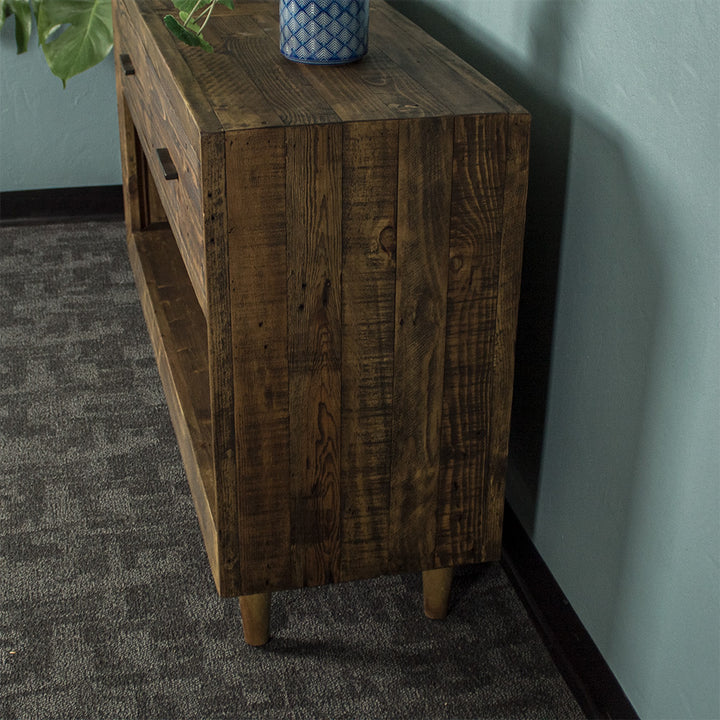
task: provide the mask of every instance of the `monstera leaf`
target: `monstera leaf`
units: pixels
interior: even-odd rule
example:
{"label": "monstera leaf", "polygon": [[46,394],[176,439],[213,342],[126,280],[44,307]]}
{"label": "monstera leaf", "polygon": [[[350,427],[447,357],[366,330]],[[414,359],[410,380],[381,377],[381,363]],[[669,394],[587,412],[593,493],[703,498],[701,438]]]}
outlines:
{"label": "monstera leaf", "polygon": [[[51,71],[61,79],[65,88],[67,80],[100,62],[111,51],[113,42],[111,0],[0,0],[0,29],[8,17],[14,15],[17,52],[22,53],[27,50],[34,15],[37,22],[39,41]],[[183,42],[200,47],[211,52],[212,48],[202,36],[202,32],[217,3],[233,8],[233,0],[173,0],[180,20],[169,15],[164,18],[165,23],[170,31]]]}
{"label": "monstera leaf", "polygon": [[48,65],[53,73],[62,79],[64,87],[67,79],[100,62],[112,50],[113,40],[111,0],[35,0],[35,5],[39,39]]}
{"label": "monstera leaf", "polygon": [[17,49],[18,54],[27,52],[28,42],[32,29],[32,11],[29,0],[0,0],[0,29],[4,24],[5,20],[11,15],[15,15],[15,33]]}

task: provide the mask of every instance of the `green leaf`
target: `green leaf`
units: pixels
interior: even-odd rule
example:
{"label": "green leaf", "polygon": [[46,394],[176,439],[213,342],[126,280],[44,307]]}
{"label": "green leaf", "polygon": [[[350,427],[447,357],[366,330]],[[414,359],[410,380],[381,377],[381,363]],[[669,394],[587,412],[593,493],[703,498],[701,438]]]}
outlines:
{"label": "green leaf", "polygon": [[5,21],[12,13],[9,7],[7,0],[0,0],[0,31],[4,25]]}
{"label": "green leaf", "polygon": [[[48,65],[53,73],[62,79],[64,87],[69,78],[95,65],[105,58],[112,48],[113,41],[111,0],[36,0],[38,31],[40,42]],[[59,30],[58,35],[53,35],[55,30]]]}
{"label": "green leaf", "polygon": [[201,37],[201,29],[197,22],[189,17],[188,13],[182,11],[178,13],[183,26],[195,34]]}
{"label": "green leaf", "polygon": [[212,46],[201,36],[180,24],[173,15],[166,15],[162,20],[170,32],[177,38],[183,42],[191,46],[201,47],[207,52],[213,52]]}
{"label": "green leaf", "polygon": [[189,14],[197,8],[198,10],[205,6],[211,4],[212,0],[201,0],[198,4],[197,0],[173,0],[173,5],[180,11]]}
{"label": "green leaf", "polygon": [[217,2],[229,8],[229,9],[233,9],[234,8],[234,4],[233,0],[217,0]]}
{"label": "green leaf", "polygon": [[0,4],[0,29],[4,24],[5,19],[11,15],[15,15],[15,36],[18,55],[19,54],[26,52],[30,35],[32,31],[32,11],[28,0],[3,0]]}

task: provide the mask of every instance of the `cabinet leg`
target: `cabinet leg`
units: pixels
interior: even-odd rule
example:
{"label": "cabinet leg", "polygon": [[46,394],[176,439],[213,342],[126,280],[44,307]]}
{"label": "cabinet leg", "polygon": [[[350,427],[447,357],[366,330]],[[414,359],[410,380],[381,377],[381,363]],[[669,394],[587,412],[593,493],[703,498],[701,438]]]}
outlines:
{"label": "cabinet leg", "polygon": [[423,571],[423,583],[424,611],[426,616],[431,619],[443,619],[447,616],[449,599],[450,592],[453,574],[453,568],[443,568]]}
{"label": "cabinet leg", "polygon": [[261,646],[267,643],[269,639],[269,627],[271,592],[242,596],[238,599],[242,618],[244,636],[246,643],[252,646]]}

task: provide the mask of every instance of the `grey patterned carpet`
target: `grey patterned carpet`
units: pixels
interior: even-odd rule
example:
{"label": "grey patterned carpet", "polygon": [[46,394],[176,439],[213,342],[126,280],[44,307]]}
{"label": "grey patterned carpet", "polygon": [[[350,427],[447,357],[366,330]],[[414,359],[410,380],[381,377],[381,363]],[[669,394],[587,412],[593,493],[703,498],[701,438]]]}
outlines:
{"label": "grey patterned carpet", "polygon": [[46,718],[578,718],[582,716],[499,565],[465,568],[454,584],[449,618],[440,624],[423,618],[419,576],[401,576],[319,589],[279,593],[273,598],[272,641],[262,650],[244,645],[237,601],[219,599],[215,593],[126,257],[123,227],[117,222],[0,227],[0,719]]}

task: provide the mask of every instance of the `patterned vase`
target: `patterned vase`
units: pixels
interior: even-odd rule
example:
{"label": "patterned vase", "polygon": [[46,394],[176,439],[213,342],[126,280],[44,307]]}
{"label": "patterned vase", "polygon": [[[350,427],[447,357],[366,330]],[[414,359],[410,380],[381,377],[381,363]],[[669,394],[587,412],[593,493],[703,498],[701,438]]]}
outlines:
{"label": "patterned vase", "polygon": [[361,59],[367,52],[368,40],[369,0],[280,0],[280,51],[289,60],[302,63],[330,65],[348,63]]}

